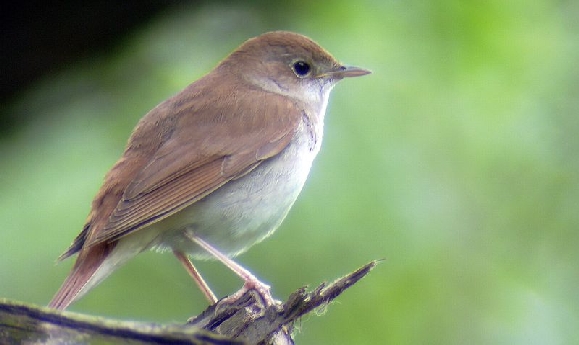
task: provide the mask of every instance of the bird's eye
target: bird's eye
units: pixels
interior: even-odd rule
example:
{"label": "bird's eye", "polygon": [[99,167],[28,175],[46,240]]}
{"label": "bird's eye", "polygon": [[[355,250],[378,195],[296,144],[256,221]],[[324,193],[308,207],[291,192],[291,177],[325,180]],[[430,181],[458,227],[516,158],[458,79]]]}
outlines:
{"label": "bird's eye", "polygon": [[310,65],[304,61],[301,60],[296,62],[292,66],[295,73],[298,77],[304,77],[308,75],[311,69]]}

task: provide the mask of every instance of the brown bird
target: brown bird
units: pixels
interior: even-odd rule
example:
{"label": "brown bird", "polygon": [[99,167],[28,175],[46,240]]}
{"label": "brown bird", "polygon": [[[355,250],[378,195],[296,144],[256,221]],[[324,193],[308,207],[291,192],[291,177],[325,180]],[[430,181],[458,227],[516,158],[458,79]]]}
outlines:
{"label": "brown bird", "polygon": [[193,277],[211,303],[218,301],[189,259],[217,258],[245,280],[244,288],[257,288],[271,304],[268,287],[231,259],[267,237],[279,226],[299,194],[321,145],[324,116],[330,91],[340,79],[368,74],[367,70],[342,65],[326,51],[307,37],[292,32],[269,32],[246,41],[206,75],[188,86],[179,93],[158,105],[142,118],[132,133],[123,155],[108,173],[94,200],[84,228],[60,259],[79,253],[72,270],[49,305],[63,310],[99,283],[118,267],[142,251],[151,249],[172,251]]}

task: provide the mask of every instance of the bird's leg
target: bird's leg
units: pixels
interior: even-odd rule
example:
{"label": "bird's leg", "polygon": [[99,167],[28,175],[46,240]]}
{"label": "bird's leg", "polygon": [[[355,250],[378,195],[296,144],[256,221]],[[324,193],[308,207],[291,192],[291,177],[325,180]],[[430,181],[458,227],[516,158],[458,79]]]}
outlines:
{"label": "bird's leg", "polygon": [[262,300],[263,303],[266,307],[277,304],[271,295],[269,286],[258,280],[253,274],[243,267],[200,238],[189,232],[185,233],[189,239],[197,244],[220,261],[230,269],[244,281],[244,285],[242,289],[233,295],[226,298],[229,300],[235,300],[242,296],[246,291],[251,290],[257,291]]}
{"label": "bird's leg", "polygon": [[197,284],[203,293],[210,303],[212,305],[218,301],[215,295],[211,290],[208,285],[202,277],[189,258],[184,253],[177,251],[172,251],[177,258],[183,265],[187,271]]}

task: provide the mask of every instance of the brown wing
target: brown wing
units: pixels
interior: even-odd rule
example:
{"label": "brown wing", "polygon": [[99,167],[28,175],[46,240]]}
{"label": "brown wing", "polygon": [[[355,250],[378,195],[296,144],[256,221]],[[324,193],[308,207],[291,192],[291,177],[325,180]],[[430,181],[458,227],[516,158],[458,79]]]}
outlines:
{"label": "brown wing", "polygon": [[293,102],[277,95],[257,90],[246,94],[242,97],[235,91],[215,104],[205,104],[190,98],[185,104],[192,104],[186,107],[179,103],[176,111],[181,112],[169,137],[165,140],[146,165],[134,177],[128,184],[120,200],[108,219],[108,223],[89,236],[85,245],[89,246],[116,239],[169,216],[201,199],[229,181],[245,174],[258,165],[262,160],[275,156],[289,144],[302,116],[302,112]]}

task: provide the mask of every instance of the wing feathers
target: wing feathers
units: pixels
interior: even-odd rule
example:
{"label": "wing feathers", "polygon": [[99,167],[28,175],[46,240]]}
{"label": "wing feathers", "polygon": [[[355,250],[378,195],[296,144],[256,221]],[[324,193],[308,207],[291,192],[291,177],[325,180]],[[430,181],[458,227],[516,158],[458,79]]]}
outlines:
{"label": "wing feathers", "polygon": [[[275,156],[289,144],[301,119],[302,113],[295,104],[277,95],[259,92],[253,97],[241,97],[233,91],[229,98],[211,106],[195,103],[195,98],[191,99],[192,104],[186,112],[179,103],[181,116],[178,120],[170,122],[176,126],[170,130],[170,135],[151,156],[148,163],[127,181],[123,182],[126,186],[116,208],[111,212],[106,225],[92,230],[84,245],[91,246],[116,239],[169,216],[198,201],[232,179],[238,178],[257,166],[263,160]],[[217,116],[204,116],[206,111],[213,111]],[[141,138],[148,134],[139,133]],[[166,106],[162,109],[171,109]]]}
{"label": "wing feathers", "polygon": [[222,162],[217,160],[206,165],[201,169],[195,169],[186,174],[179,175],[175,180],[159,186],[155,189],[149,190],[145,193],[139,193],[135,197],[128,199],[123,198],[111,216],[107,225],[100,234],[87,245],[116,239],[132,231],[164,218],[190,205],[227,182],[226,178],[211,178],[207,173],[219,174]]}

